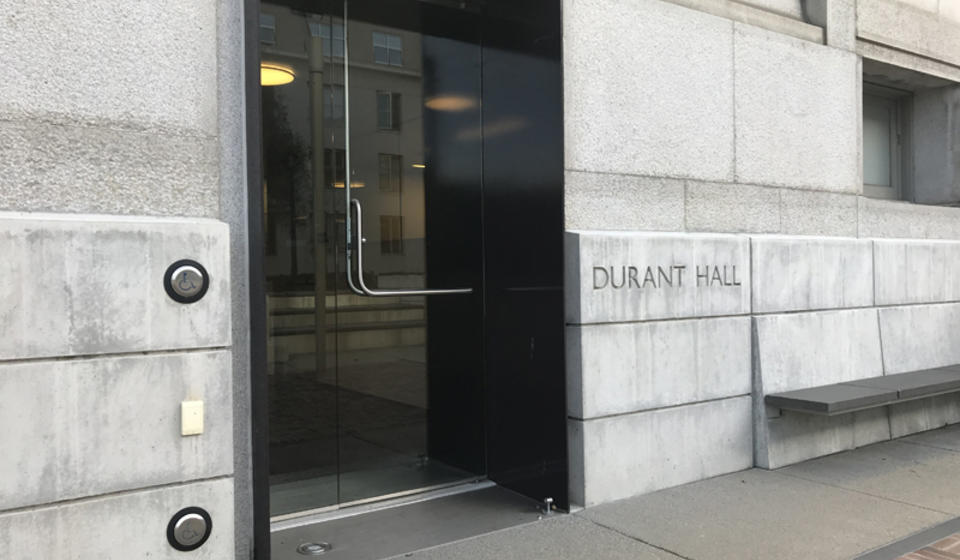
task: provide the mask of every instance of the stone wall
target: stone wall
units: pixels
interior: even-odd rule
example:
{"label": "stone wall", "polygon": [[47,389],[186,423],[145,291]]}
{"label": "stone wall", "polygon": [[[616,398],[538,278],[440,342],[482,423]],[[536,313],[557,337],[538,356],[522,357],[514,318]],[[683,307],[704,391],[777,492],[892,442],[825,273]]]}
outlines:
{"label": "stone wall", "polygon": [[[929,17],[892,1],[812,0],[802,3],[746,2],[564,0],[565,178],[568,405],[572,499],[587,506],[758,465],[772,467],[960,420],[958,399],[942,397],[825,421],[770,411],[760,404],[765,393],[933,366],[953,359],[943,333],[952,330],[957,294],[951,264],[960,234],[960,208],[867,198],[863,194],[861,133],[864,60],[905,64],[924,118],[950,111],[959,69],[938,45],[950,37],[928,38],[925,45],[902,35],[918,26],[926,32],[953,25],[942,12]],[[925,163],[913,201],[954,203],[952,119],[937,134],[933,127],[915,126],[916,155],[946,163],[934,171]],[[720,267],[720,282],[697,285],[696,267]],[[882,24],[878,9],[896,15]],[[680,270],[686,274],[684,288],[677,287]],[[917,70],[932,72],[928,81]]]}
{"label": "stone wall", "polygon": [[[59,557],[110,559],[181,557],[165,540],[169,517],[186,506],[200,506],[211,512],[214,529],[209,541],[193,556],[203,558],[249,557],[245,538],[235,539],[235,500],[235,457],[248,458],[249,422],[241,399],[236,415],[234,393],[246,396],[246,254],[241,4],[234,0],[213,2],[1,1],[0,46],[4,53],[4,79],[0,87],[0,254],[4,255],[4,280],[0,289],[0,425],[5,426],[0,461],[0,557],[23,559]],[[205,265],[213,281],[203,300],[187,306],[170,300],[161,283],[168,264],[188,257]],[[206,430],[200,435],[181,437],[180,404],[187,400],[204,400]],[[244,486],[250,472],[241,471],[239,479]]]}
{"label": "stone wall", "polygon": [[[861,156],[862,50],[853,40],[857,12],[841,0],[824,4],[836,33],[844,30],[850,38],[827,45],[765,28],[763,19],[752,25],[689,7],[697,2],[648,0],[624,4],[606,0],[567,0],[564,7],[566,227],[570,230],[753,232],[811,235],[960,239],[960,209],[862,198]],[[926,129],[915,131],[919,183],[925,185],[915,198],[923,202],[952,202],[956,191],[951,136]],[[942,101],[927,114],[947,114],[951,104]],[[933,171],[923,160],[938,156],[944,164]],[[951,93],[928,92],[938,102]],[[942,156],[931,155],[933,146],[946,153]]]}
{"label": "stone wall", "polygon": [[567,380],[572,500],[589,506],[755,466],[774,468],[960,421],[960,396],[944,396],[834,417],[819,417],[766,407],[763,398],[767,394],[960,363],[960,352],[950,339],[960,326],[959,242],[949,241],[580,231],[567,233]]}

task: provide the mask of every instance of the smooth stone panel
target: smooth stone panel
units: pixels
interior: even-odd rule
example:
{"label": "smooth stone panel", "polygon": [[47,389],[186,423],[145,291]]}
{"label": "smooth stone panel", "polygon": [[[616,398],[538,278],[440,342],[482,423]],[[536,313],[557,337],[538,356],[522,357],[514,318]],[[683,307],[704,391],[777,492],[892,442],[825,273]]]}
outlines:
{"label": "smooth stone panel", "polygon": [[111,0],[32,0],[4,4],[7,17],[0,19],[0,52],[4,53],[4,79],[0,89],[0,114],[36,117],[52,120],[66,119],[95,126],[167,129],[191,133],[216,134],[217,116],[217,3],[176,0],[164,2],[115,2]]}
{"label": "smooth stone panel", "polygon": [[890,429],[893,437],[899,437],[935,429],[954,424],[960,423],[960,395],[954,394],[950,394],[926,399],[921,399],[899,404],[890,407]]}
{"label": "smooth stone panel", "polygon": [[[221,560],[234,558],[234,510],[232,477],[72,502],[0,515],[0,558],[22,560],[45,560],[53,558],[69,558],[73,560],[126,560],[148,558],[152,560],[179,560],[186,558],[201,560]],[[166,541],[166,527],[172,515],[188,505],[202,507],[211,514],[212,532],[207,542],[198,550],[186,553],[175,550]]]}
{"label": "smooth stone panel", "polygon": [[800,237],[769,237],[757,236],[751,238],[752,252],[752,304],[754,313],[761,313],[839,308],[864,307],[873,305],[873,267],[872,242],[868,240]]}
{"label": "smooth stone panel", "polygon": [[594,173],[566,171],[564,190],[564,215],[567,229],[657,231],[682,231],[684,227],[684,180],[604,173]]}
{"label": "smooth stone panel", "polygon": [[854,53],[831,48],[741,24],[735,24],[736,180],[740,182],[857,193],[861,187],[859,175],[860,79],[858,59]]}
{"label": "smooth stone panel", "polygon": [[883,308],[879,309],[880,331],[882,338],[884,368],[887,374],[907,372],[960,364],[960,347],[955,340],[960,328],[960,304],[938,304]]}
{"label": "smooth stone panel", "polygon": [[890,305],[960,301],[960,242],[928,240],[875,240],[874,246],[876,305]]}
{"label": "smooth stone panel", "polygon": [[756,418],[757,424],[755,435],[755,465],[770,470],[835,453],[890,439],[892,436],[885,407],[836,416],[825,416],[789,411],[785,411],[777,417],[767,418],[762,413]]}
{"label": "smooth stone panel", "polygon": [[850,381],[883,375],[879,329],[876,309],[859,309],[790,314],[767,315],[754,317],[755,339],[755,390],[759,395],[763,395]]}
{"label": "smooth stone panel", "polygon": [[[5,453],[0,456],[0,509],[9,509],[106,493],[230,474],[233,470],[232,423],[232,401],[229,351],[221,351],[23,363],[0,365],[0,426],[18,426],[3,437]],[[204,400],[204,434],[184,438],[180,433],[180,402],[186,400]],[[24,422],[31,417],[42,421]]]}
{"label": "smooth stone panel", "polygon": [[568,420],[571,436],[571,470],[582,469],[582,473],[570,477],[572,482],[582,481],[582,486],[571,487],[571,501],[587,507],[748,468],[752,465],[752,432],[750,419],[751,399],[747,396],[677,407],[586,421]]}
{"label": "smooth stone panel", "polygon": [[883,372],[879,331],[876,308],[754,316],[754,412],[756,465],[766,468],[775,468],[889,438],[890,432],[885,408],[829,417],[788,411],[778,415],[770,414],[777,409],[763,405],[766,395],[880,376]]}
{"label": "smooth stone panel", "polygon": [[746,314],[750,312],[749,238],[743,236],[580,231],[566,233],[566,313],[568,323],[591,323]]}
{"label": "smooth stone panel", "polygon": [[[0,213],[0,252],[8,263],[0,290],[0,360],[225,346],[230,344],[230,281],[228,227],[220,222],[202,219],[159,219],[135,217]],[[169,264],[185,258],[195,259],[206,268],[212,281],[204,298],[193,304],[176,303],[165,292],[162,281]]]}
{"label": "smooth stone panel", "polygon": [[221,187],[218,169],[217,138],[74,124],[60,124],[24,119],[0,122],[0,206],[3,210],[142,215],[164,215],[217,217],[219,212],[218,196]]}
{"label": "smooth stone panel", "polygon": [[751,391],[751,346],[750,319],[746,317],[623,324],[572,326],[567,328],[568,415],[582,419],[747,394]]}
{"label": "smooth stone panel", "polygon": [[733,107],[733,24],[727,20],[657,0],[622,2],[614,0],[567,0],[563,1],[565,166],[569,169],[710,180],[733,181],[734,148]]}

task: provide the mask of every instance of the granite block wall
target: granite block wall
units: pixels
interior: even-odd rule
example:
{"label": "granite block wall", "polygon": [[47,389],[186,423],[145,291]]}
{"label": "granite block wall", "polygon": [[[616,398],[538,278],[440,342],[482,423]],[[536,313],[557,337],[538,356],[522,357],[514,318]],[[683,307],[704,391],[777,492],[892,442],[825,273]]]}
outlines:
{"label": "granite block wall", "polygon": [[[960,208],[865,198],[862,182],[862,93],[865,62],[897,65],[921,87],[947,87],[929,93],[921,119],[950,113],[950,81],[960,82],[950,45],[960,25],[942,2],[829,0],[798,2],[642,0],[625,4],[609,0],[564,0],[565,177],[568,413],[573,497],[586,506],[756,465],[771,468],[957,421],[956,399],[945,397],[825,419],[773,411],[762,405],[762,394],[957,362],[945,339],[954,327],[958,288],[952,266],[960,237]],[[916,176],[912,201],[941,203],[955,201],[952,164]],[[952,162],[952,143],[932,127],[912,129],[929,158]],[[696,284],[697,267],[720,266],[720,282]],[[738,278],[726,282],[735,266]]]}
{"label": "granite block wall", "polygon": [[[238,1],[132,3],[40,0],[33,2],[0,1],[0,46],[4,53],[4,79],[0,87],[0,248],[5,274],[0,286],[0,422],[5,428],[0,443],[0,558],[178,558],[184,555],[166,544],[166,524],[172,514],[190,504],[207,508],[214,518],[214,532],[196,558],[249,558],[249,524],[235,534],[236,503],[234,468],[249,442],[246,396],[246,234],[242,6]],[[169,263],[191,257],[205,265],[212,279],[206,298],[192,305],[175,304],[165,293],[161,280]],[[205,401],[205,432],[199,436],[180,436],[180,402],[186,400]],[[239,478],[243,489],[250,473],[242,466]]]}

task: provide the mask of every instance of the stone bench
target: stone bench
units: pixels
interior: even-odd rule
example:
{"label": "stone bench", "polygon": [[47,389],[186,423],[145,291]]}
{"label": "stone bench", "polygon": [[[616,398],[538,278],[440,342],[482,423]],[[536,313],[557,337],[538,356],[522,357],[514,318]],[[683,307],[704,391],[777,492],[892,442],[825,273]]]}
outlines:
{"label": "stone bench", "polygon": [[960,392],[960,364],[943,367],[883,376],[866,378],[853,381],[819,386],[798,390],[766,395],[764,401],[766,405],[782,409],[811,414],[833,416],[919,399]]}
{"label": "stone bench", "polygon": [[960,303],[948,303],[832,310],[757,315],[752,318],[754,347],[753,376],[754,448],[755,465],[772,470],[799,462],[960,422],[960,347],[952,339],[960,328]]}

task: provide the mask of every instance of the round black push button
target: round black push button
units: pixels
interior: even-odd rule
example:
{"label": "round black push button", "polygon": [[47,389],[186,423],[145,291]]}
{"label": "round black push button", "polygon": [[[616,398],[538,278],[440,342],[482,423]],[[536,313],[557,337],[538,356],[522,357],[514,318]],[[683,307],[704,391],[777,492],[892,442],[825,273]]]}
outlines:
{"label": "round black push button", "polygon": [[205,294],[209,286],[209,276],[205,268],[195,261],[185,259],[175,262],[168,267],[164,277],[164,287],[168,295],[174,300],[180,303],[192,303],[201,299]]}
{"label": "round black push button", "polygon": [[208,512],[198,507],[189,507],[181,510],[172,517],[167,527],[167,538],[170,545],[174,548],[181,551],[192,551],[203,545],[209,537],[212,529],[212,521]]}

